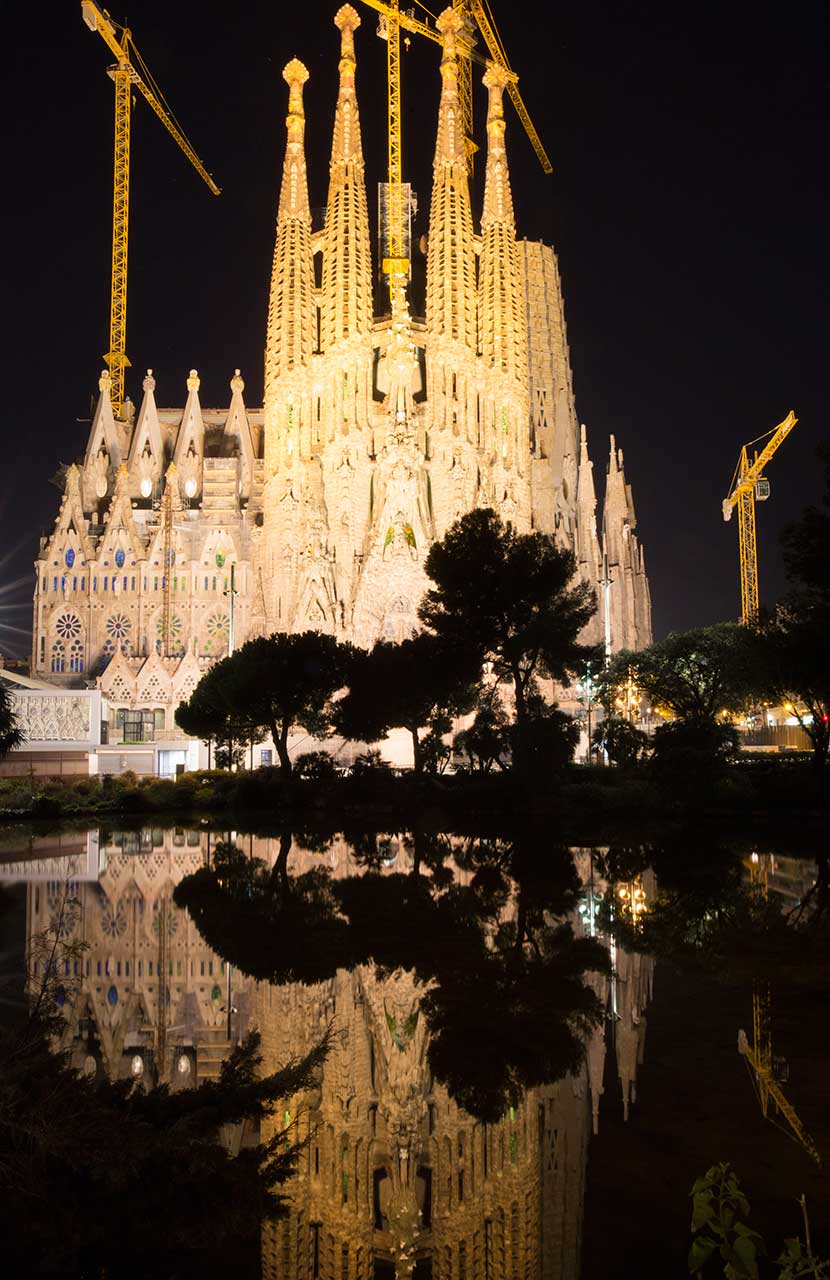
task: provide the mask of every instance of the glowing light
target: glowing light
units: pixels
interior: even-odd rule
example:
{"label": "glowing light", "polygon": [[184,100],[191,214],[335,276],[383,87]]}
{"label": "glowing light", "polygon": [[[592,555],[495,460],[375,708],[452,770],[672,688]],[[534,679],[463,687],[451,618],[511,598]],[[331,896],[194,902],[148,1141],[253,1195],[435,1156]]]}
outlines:
{"label": "glowing light", "polygon": [[152,492],[152,480],[148,477],[141,479],[140,488],[141,495],[145,498],[150,497]]}
{"label": "glowing light", "polygon": [[133,1055],[131,1062],[131,1072],[134,1077],[138,1078],[143,1074],[144,1068],[144,1061],[140,1054]]}
{"label": "glowing light", "polygon": [[185,492],[188,498],[192,498],[196,494],[197,488],[197,483],[194,477],[189,477],[185,483]]}

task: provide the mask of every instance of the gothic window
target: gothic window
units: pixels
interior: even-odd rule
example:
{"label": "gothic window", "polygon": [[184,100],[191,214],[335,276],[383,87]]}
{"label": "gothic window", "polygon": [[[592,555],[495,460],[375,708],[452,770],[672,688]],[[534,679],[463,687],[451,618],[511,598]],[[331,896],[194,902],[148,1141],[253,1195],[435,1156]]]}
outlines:
{"label": "gothic window", "polygon": [[79,673],[83,672],[84,666],[84,651],[83,646],[80,641],[76,641],[71,644],[69,652],[69,668],[70,672]]}
{"label": "gothic window", "polygon": [[67,568],[72,568],[75,560],[75,550],[71,547],[66,550],[64,559]]}
{"label": "gothic window", "polygon": [[224,652],[227,648],[229,631],[229,616],[220,611],[213,614],[208,618],[206,626],[208,639],[204,646],[204,652],[208,654],[216,654]]}
{"label": "gothic window", "polygon": [[53,591],[57,592],[58,586],[58,578],[54,576],[53,581]]}
{"label": "gothic window", "polygon": [[115,565],[119,568],[123,567],[125,560],[125,553],[123,549],[119,547],[115,553]]}
{"label": "gothic window", "polygon": [[63,673],[65,670],[65,648],[62,642],[56,642],[52,647],[51,670],[54,673]]}

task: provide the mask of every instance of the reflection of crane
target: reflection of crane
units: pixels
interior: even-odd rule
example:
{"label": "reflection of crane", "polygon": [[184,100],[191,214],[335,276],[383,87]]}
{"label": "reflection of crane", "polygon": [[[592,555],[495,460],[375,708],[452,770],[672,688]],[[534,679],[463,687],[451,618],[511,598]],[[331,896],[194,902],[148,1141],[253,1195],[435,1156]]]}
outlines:
{"label": "reflection of crane", "polygon": [[[388,276],[393,319],[402,317],[405,311],[405,288],[409,273],[408,241],[406,226],[408,215],[402,178],[400,29],[422,35],[439,44],[444,44],[440,31],[399,8],[399,0],[361,0],[381,15],[379,33],[387,42],[388,106],[388,170],[387,209],[388,229],[385,238],[384,273]],[[453,0],[453,6],[465,21],[466,35],[457,41],[458,52],[462,55],[459,91],[463,115],[462,124],[469,165],[475,148],[472,139],[472,98],[469,59],[488,66],[488,62],[473,51],[470,42],[470,27],[475,24],[480,29],[493,61],[504,69],[508,77],[508,92],[545,172],[552,173],[552,167],[517,88],[518,77],[510,68],[500,39],[480,0]]]}
{"label": "reflection of crane", "polygon": [[[781,1074],[780,1067],[772,1053],[771,1018],[771,985],[768,980],[757,978],[753,981],[753,1041],[751,1047],[744,1030],[738,1032],[738,1049],[751,1067],[762,1115],[765,1119],[769,1118],[770,1099],[789,1125],[796,1139],[816,1163],[821,1165],[821,1159],[812,1138],[802,1124],[796,1112],[786,1098],[776,1078],[776,1073]],[[753,852],[749,864],[750,882],[766,900],[768,893],[769,857]]]}
{"label": "reflection of crane", "polygon": [[[737,505],[739,514],[739,539],[742,607],[742,620],[745,624],[754,621],[758,617],[759,605],[757,551],[755,520],[755,500],[766,500],[769,496],[769,483],[763,475],[763,468],[798,421],[792,409],[786,419],[771,432],[743,446],[732,480],[729,494],[722,504],[724,520],[730,520],[733,508]],[[751,461],[748,450],[763,440],[767,441],[759,454],[756,449]]]}
{"label": "reflection of crane", "polygon": [[212,192],[218,196],[219,191],[178,124],[134,45],[130,30],[117,24],[92,0],[81,0],[82,17],[88,27],[99,34],[116,58],[116,65],[109,71],[115,87],[115,122],[110,334],[110,348],[105,358],[111,374],[111,397],[114,415],[119,416],[124,396],[124,371],[129,362],[126,356],[126,318],[131,104],[131,86],[137,87]]}
{"label": "reflection of crane", "polygon": [[164,891],[158,901],[157,921],[158,925],[158,947],[157,964],[158,968],[157,997],[156,1060],[159,1080],[163,1079],[166,1067],[166,1056],[168,1016],[169,984],[168,980],[169,958],[169,904]]}

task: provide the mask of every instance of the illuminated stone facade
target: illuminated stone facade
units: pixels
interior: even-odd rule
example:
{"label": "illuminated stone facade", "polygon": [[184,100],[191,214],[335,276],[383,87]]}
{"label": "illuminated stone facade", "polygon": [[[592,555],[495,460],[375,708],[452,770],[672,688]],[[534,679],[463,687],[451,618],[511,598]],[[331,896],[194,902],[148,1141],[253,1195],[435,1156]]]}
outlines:
{"label": "illuminated stone facade", "polygon": [[649,590],[621,453],[612,442],[606,499],[599,527],[587,441],[576,415],[560,282],[553,248],[517,239],[504,139],[503,77],[492,69],[484,76],[489,98],[485,187],[479,230],[475,229],[460,121],[455,43],[460,18],[450,9],[439,18],[443,47],[427,254],[425,317],[375,315],[370,228],[356,87],[355,10],[345,4],[334,18],[340,34],[339,89],[334,122],[325,225],[312,229],[304,149],[306,68],[295,58],[285,68],[288,96],[287,135],[268,314],[263,410],[248,410],[238,370],[232,379],[229,409],[202,409],[197,372],[190,371],[184,410],[157,409],[153,373],[147,372],[138,414],[127,401],[122,421],[113,420],[105,373],[83,464],[68,468],[60,513],[38,556],[34,614],[33,672],[70,685],[97,675],[112,707],[160,707],[169,732],[174,706],[229,644],[231,565],[235,574],[235,641],[273,630],[321,629],[367,646],[380,637],[400,640],[416,627],[428,548],[458,516],[477,506],[492,506],[519,530],[543,529],[576,554],[581,576],[598,588],[600,609],[587,638],[637,648],[651,639]]}

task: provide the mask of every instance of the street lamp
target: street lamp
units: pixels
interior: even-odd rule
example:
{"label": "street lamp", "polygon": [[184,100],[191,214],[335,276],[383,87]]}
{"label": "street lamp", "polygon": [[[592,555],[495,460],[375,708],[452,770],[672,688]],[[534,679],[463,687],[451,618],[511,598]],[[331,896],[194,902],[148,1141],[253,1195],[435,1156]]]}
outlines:
{"label": "street lamp", "polygon": [[591,746],[592,712],[596,686],[591,674],[591,663],[587,662],[583,679],[576,684],[579,698],[586,710],[588,742],[587,759],[590,764],[591,757]]}

